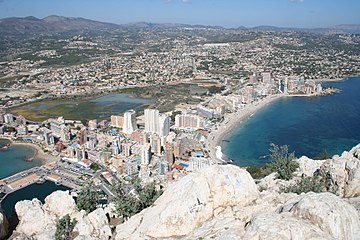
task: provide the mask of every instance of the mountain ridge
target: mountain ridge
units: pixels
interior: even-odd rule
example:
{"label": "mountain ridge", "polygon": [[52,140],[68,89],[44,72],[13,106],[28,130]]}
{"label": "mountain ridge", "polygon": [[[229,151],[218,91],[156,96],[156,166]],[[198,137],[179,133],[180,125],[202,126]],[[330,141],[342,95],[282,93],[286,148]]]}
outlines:
{"label": "mountain ridge", "polygon": [[33,16],[21,17],[12,17],[0,19],[0,34],[5,35],[51,34],[62,33],[72,31],[78,32],[85,31],[106,31],[110,30],[131,28],[150,29],[188,28],[211,29],[223,29],[245,31],[272,32],[307,32],[323,34],[360,34],[360,24],[342,24],[331,27],[319,28],[302,28],[282,27],[263,25],[252,27],[248,27],[240,26],[236,28],[227,28],[220,26],[201,25],[197,24],[193,25],[189,24],[173,23],[159,23],[139,22],[124,24],[119,24],[103,22],[79,17],[70,17],[51,15],[41,19]]}

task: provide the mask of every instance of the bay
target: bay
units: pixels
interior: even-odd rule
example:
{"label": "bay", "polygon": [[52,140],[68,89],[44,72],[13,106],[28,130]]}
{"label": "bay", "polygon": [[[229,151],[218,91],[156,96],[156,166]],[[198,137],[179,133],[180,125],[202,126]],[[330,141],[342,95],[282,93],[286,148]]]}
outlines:
{"label": "bay", "polygon": [[19,146],[15,145],[6,149],[2,148],[11,141],[4,139],[0,139],[0,179],[10,176],[17,173],[31,168],[36,166],[40,166],[42,164],[41,160],[35,159],[31,161],[25,161],[34,156],[36,150],[29,146]]}
{"label": "bay", "polygon": [[327,82],[322,85],[327,86],[332,86],[341,90],[340,93],[324,96],[302,97],[284,97],[277,100],[265,108],[256,113],[248,120],[233,131],[231,135],[227,136],[228,142],[223,142],[222,146],[224,153],[234,160],[234,163],[241,166],[262,165],[269,161],[268,155],[270,143],[274,143],[280,145],[288,145],[290,151],[295,151],[295,155],[298,157],[305,155],[313,158],[321,155],[325,152],[330,155],[339,154],[346,150],[349,150],[360,142],[360,77],[351,77],[344,81],[336,82]]}

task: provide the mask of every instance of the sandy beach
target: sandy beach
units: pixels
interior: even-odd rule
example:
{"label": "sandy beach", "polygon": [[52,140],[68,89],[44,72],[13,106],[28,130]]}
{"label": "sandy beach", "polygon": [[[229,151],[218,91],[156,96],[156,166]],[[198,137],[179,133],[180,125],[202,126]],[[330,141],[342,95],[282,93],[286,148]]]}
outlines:
{"label": "sandy beach", "polygon": [[210,156],[214,159],[216,159],[215,152],[215,147],[221,145],[221,142],[227,134],[231,132],[231,131],[258,111],[269,104],[275,100],[279,99],[279,98],[288,96],[290,95],[272,95],[265,98],[247,105],[243,108],[238,110],[235,112],[225,115],[224,121],[222,123],[218,124],[217,129],[214,126],[211,130],[211,132],[208,138],[208,143],[206,148],[211,151],[209,151]]}
{"label": "sandy beach", "polygon": [[1,138],[10,140],[11,142],[10,146],[25,146],[30,147],[35,150],[34,156],[33,156],[28,160],[30,161],[34,159],[36,159],[41,160],[42,164],[45,164],[57,161],[60,158],[56,156],[54,156],[44,152],[41,147],[36,144],[32,143],[24,142],[16,142],[12,139],[7,137],[1,137]]}

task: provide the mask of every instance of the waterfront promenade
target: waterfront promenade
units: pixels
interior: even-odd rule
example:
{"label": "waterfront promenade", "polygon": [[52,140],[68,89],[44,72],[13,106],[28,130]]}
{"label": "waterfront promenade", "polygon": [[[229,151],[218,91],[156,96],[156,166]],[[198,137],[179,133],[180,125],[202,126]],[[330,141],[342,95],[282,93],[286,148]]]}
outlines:
{"label": "waterfront promenade", "polygon": [[16,191],[35,183],[42,183],[47,180],[48,180],[76,190],[80,190],[83,183],[80,179],[74,176],[72,178],[69,174],[65,174],[64,169],[60,169],[54,166],[45,165],[40,167],[35,167],[18,173],[8,177],[0,180],[0,202],[9,194]]}

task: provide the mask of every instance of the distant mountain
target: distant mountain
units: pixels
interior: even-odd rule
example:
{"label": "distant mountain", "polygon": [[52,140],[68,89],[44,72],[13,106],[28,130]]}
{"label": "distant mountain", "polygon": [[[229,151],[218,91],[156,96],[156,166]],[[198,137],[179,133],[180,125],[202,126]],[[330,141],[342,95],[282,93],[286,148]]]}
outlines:
{"label": "distant mountain", "polygon": [[31,17],[17,18],[18,17],[0,19],[0,35],[12,35],[43,34],[60,33],[74,31],[93,30],[105,30],[114,29],[119,27],[119,25],[108,23],[106,23],[80,18],[65,17],[52,15],[44,18],[40,19],[30,16]]}
{"label": "distant mountain", "polygon": [[[0,35],[4,36],[11,35],[23,35],[46,34],[51,34],[71,32],[75,32],[80,33],[86,31],[105,31],[123,28],[124,29],[169,29],[176,28],[221,29],[226,29],[218,26],[191,25],[187,24],[165,23],[154,23],[142,22],[119,25],[111,23],[107,23],[81,18],[57,16],[53,15],[40,19],[31,16],[22,18],[16,17],[0,19]],[[271,26],[259,26],[251,28],[241,27],[236,28],[236,30],[246,31],[271,32],[286,32],[290,31],[295,32],[309,32],[323,34],[338,34],[342,33],[355,34],[360,34],[360,24],[354,24],[350,25],[340,25],[328,28],[287,28]]]}
{"label": "distant mountain", "polygon": [[[245,29],[249,31],[266,32],[306,32],[324,34],[360,34],[360,24],[351,24],[349,25],[338,25],[333,27],[323,28],[290,28],[286,27],[264,26],[258,26],[251,28],[245,28]],[[244,28],[245,27],[239,27],[238,29],[244,30]]]}

